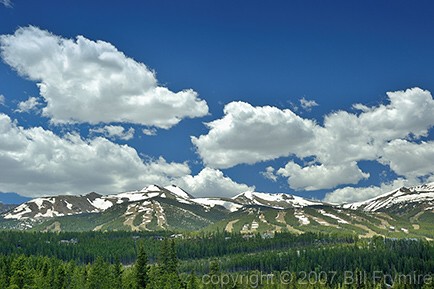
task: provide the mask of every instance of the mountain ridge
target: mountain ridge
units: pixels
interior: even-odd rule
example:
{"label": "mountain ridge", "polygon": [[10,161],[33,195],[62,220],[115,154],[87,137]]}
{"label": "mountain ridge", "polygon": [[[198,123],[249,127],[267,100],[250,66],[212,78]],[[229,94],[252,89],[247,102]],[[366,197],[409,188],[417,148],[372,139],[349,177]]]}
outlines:
{"label": "mountain ridge", "polygon": [[32,199],[31,198],[20,195],[20,194],[8,192],[0,192],[0,203],[2,203],[6,205],[18,205],[20,204],[28,201]]}
{"label": "mountain ridge", "polygon": [[92,192],[85,195],[64,195],[35,198],[18,206],[12,211],[2,214],[5,219],[47,218],[65,216],[86,213],[95,213],[102,212],[117,204],[149,200],[157,197],[175,199],[179,202],[190,204],[197,204],[209,208],[217,206],[221,206],[231,211],[235,211],[245,205],[256,205],[281,209],[292,207],[300,207],[324,204],[321,202],[313,201],[297,196],[281,193],[262,193],[247,191],[230,198],[208,197],[197,198],[191,195],[181,188],[174,185],[164,187],[153,184],[140,190],[123,192],[118,194],[102,195]]}
{"label": "mountain ridge", "polygon": [[427,184],[418,187],[400,188],[372,199],[361,202],[342,205],[335,205],[282,193],[262,193],[249,191],[241,193],[231,198],[196,198],[177,186],[164,186],[152,185],[138,190],[103,196],[93,192],[83,196],[60,196],[36,198],[0,215],[0,228],[45,231],[125,230],[140,231],[168,230],[177,231],[221,230],[246,234],[285,231],[289,231],[298,234],[305,232],[319,232],[356,234],[363,238],[377,235],[395,237],[420,237],[434,240],[434,184]]}
{"label": "mountain ridge", "polygon": [[351,203],[342,205],[343,208],[356,209],[362,209],[366,211],[376,212],[378,211],[391,210],[396,212],[405,211],[416,204],[417,205],[424,204],[423,209],[427,210],[434,209],[434,182],[417,186],[409,187],[402,187],[369,199],[364,201]]}

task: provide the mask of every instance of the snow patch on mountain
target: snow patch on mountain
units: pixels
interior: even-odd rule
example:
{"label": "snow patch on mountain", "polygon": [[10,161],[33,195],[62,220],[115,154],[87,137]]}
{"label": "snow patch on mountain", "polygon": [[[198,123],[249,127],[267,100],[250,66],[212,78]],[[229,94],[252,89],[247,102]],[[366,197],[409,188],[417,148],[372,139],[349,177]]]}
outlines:
{"label": "snow patch on mountain", "polygon": [[72,204],[67,201],[65,201],[66,207],[70,210],[72,210],[73,206]]}
{"label": "snow patch on mountain", "polygon": [[339,223],[345,224],[349,224],[349,222],[333,214],[329,213],[324,210],[320,209],[322,210],[318,210],[318,212],[325,216],[335,219]]}
{"label": "snow patch on mountain", "polygon": [[32,211],[26,203],[23,204],[17,207],[10,212],[6,213],[4,216],[5,219],[14,219],[21,220],[23,217],[25,215],[32,212]]}
{"label": "snow patch on mountain", "polygon": [[282,193],[264,193],[248,191],[243,193],[239,194],[232,198],[232,199],[244,204],[265,206],[274,208],[278,209],[282,209],[291,207],[298,208],[302,208],[308,206],[320,205],[323,203],[320,202],[308,200],[301,197],[291,195]]}
{"label": "snow patch on mountain", "polygon": [[58,212],[51,209],[47,209],[45,213],[39,213],[34,216],[34,218],[50,218],[60,216],[64,216],[64,214]]}
{"label": "snow patch on mountain", "polygon": [[112,202],[107,200],[103,198],[98,198],[93,201],[90,201],[90,202],[92,205],[93,206],[99,210],[104,211],[113,206],[113,204]]}
{"label": "snow patch on mountain", "polygon": [[413,204],[423,204],[434,205],[434,183],[430,183],[424,185],[412,187],[408,188],[404,187],[391,191],[365,201],[358,202],[346,204],[342,205],[343,208],[351,209],[355,210],[358,209],[362,209],[366,211],[371,211],[373,212],[386,209],[397,206],[400,207],[404,207]]}
{"label": "snow patch on mountain", "polygon": [[135,202],[150,199],[162,195],[161,192],[153,191],[155,190],[146,191],[140,190],[142,191],[136,191],[126,192],[114,195],[104,196],[103,199],[116,199],[116,203],[119,204],[126,202]]}
{"label": "snow patch on mountain", "polygon": [[163,188],[169,191],[175,195],[180,197],[181,198],[186,199],[190,199],[191,197],[189,194],[182,189],[174,185],[170,185]]}
{"label": "snow patch on mountain", "polygon": [[243,205],[237,203],[215,198],[198,198],[191,200],[201,205],[206,206],[212,208],[216,206],[221,206],[232,212],[238,211],[239,209],[243,207]]}
{"label": "snow patch on mountain", "polygon": [[46,201],[49,202],[53,204],[55,203],[55,199],[53,198],[39,198],[35,199],[28,202],[34,203],[39,207],[37,208],[41,209],[43,208],[43,204],[45,200]]}
{"label": "snow patch on mountain", "polygon": [[177,197],[176,200],[181,203],[188,204],[194,204],[190,201],[182,198]]}
{"label": "snow patch on mountain", "polygon": [[[304,214],[303,208],[321,206],[315,208],[320,214],[335,219],[340,224],[349,224],[346,220],[325,210],[321,205],[329,205],[320,202],[282,193],[267,193],[248,191],[237,195],[231,199],[221,198],[194,198],[182,189],[174,185],[163,187],[152,185],[139,190],[104,196],[95,193],[91,193],[83,196],[66,196],[44,197],[31,200],[3,214],[2,217],[6,219],[27,220],[31,221],[36,219],[87,213],[97,213],[106,211],[116,205],[127,203],[129,209],[134,209],[134,212],[145,212],[156,216],[162,226],[166,223],[163,207],[158,201],[164,205],[167,201],[178,203],[177,210],[186,209],[185,205],[201,206],[206,212],[214,208],[225,209],[229,212],[235,212],[250,206],[259,206],[282,210],[289,209],[295,209],[295,216],[301,224],[306,225],[310,223],[309,217]],[[396,210],[420,206],[422,210],[432,210],[434,206],[434,183],[409,188],[401,188],[363,202],[342,205],[337,208],[360,209],[373,212],[390,208]]]}
{"label": "snow patch on mountain", "polygon": [[294,212],[294,216],[297,218],[301,225],[306,225],[310,224],[310,222],[309,218],[305,215],[304,216],[304,212],[301,210],[297,210]]}

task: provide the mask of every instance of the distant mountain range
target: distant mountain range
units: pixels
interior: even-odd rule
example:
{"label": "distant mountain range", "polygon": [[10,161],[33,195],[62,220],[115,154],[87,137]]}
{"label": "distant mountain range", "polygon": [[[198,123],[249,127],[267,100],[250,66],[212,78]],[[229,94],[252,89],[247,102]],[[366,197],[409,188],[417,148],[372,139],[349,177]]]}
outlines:
{"label": "distant mountain range", "polygon": [[26,202],[3,213],[0,218],[0,228],[9,229],[20,229],[44,231],[132,230],[171,230],[175,231],[222,230],[246,234],[288,231],[296,233],[311,232],[323,232],[341,234],[354,234],[364,237],[379,235],[390,237],[412,237],[434,239],[434,183],[421,186],[398,189],[366,201],[342,205],[334,205],[282,193],[278,194],[246,192],[231,198],[196,198],[175,185],[164,187],[153,185],[140,190],[105,196],[93,193],[82,196],[61,196],[38,198]]}
{"label": "distant mountain range", "polygon": [[6,193],[0,192],[0,203],[5,204],[20,204],[28,201],[32,199],[31,198],[25,197],[20,195],[16,193]]}

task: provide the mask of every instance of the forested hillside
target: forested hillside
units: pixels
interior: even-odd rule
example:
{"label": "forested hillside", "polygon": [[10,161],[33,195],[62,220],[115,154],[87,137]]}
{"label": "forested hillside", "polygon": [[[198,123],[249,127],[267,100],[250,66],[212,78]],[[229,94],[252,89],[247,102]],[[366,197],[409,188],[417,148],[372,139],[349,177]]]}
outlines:
{"label": "forested hillside", "polygon": [[113,232],[109,233],[93,232],[72,234],[3,232],[0,238],[0,288],[11,289],[23,288],[44,289],[77,289],[206,288],[385,288],[387,283],[395,288],[432,288],[431,275],[434,271],[434,245],[430,242],[413,239],[385,239],[381,237],[370,239],[360,239],[350,236],[336,236],[310,233],[301,235],[287,233],[277,234],[272,238],[263,238],[260,234],[247,237],[239,234],[218,233],[214,234],[190,236],[148,233]]}

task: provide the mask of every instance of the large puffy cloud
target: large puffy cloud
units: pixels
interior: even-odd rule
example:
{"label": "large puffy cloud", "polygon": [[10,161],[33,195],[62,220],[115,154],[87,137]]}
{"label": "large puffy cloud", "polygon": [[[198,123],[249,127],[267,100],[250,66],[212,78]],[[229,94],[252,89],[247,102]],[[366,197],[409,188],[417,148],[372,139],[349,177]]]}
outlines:
{"label": "large puffy cloud", "polygon": [[162,158],[144,163],[133,148],[125,145],[119,145],[101,137],[90,140],[84,140],[79,135],[69,134],[64,137],[60,137],[40,127],[25,129],[19,126],[6,115],[0,113],[0,171],[0,191],[15,191],[30,196],[67,193],[72,194],[96,191],[103,193],[112,193],[130,189],[136,189],[150,183],[167,184],[174,179],[189,174],[190,170],[187,164],[181,163],[168,163]]}
{"label": "large puffy cloud", "polygon": [[430,92],[419,88],[414,88],[403,91],[389,92],[387,94],[390,104],[369,108],[367,106],[359,116],[360,121],[360,125],[376,139],[381,140],[390,140],[405,137],[411,134],[417,137],[426,135],[429,128],[433,126],[434,122],[434,101]]}
{"label": "large puffy cloud", "polygon": [[324,188],[332,188],[341,184],[357,184],[361,179],[365,179],[369,177],[369,174],[365,173],[360,170],[355,162],[349,164],[328,166],[322,165],[311,165],[303,167],[291,161],[287,163],[285,167],[281,168],[277,171],[277,174],[288,178],[288,182],[291,188],[298,190],[300,189],[307,190],[316,190]]}
{"label": "large puffy cloud", "polygon": [[205,101],[198,98],[197,93],[190,89],[172,93],[168,88],[158,85],[155,73],[144,65],[126,56],[109,43],[102,41],[93,41],[79,35],[75,40],[62,38],[35,27],[30,26],[18,29],[13,35],[1,35],[0,40],[1,55],[4,61],[16,70],[19,74],[37,82],[41,95],[47,104],[43,109],[43,114],[51,119],[52,123],[69,123],[82,122],[94,124],[99,123],[122,122],[134,123],[162,128],[169,128],[175,125],[184,118],[191,118],[203,116],[208,113],[208,107]]}
{"label": "large puffy cloud", "polygon": [[237,194],[247,191],[254,191],[255,187],[251,187],[244,184],[240,184],[235,182],[228,177],[224,175],[222,171],[206,167],[200,173],[195,176],[188,175],[181,178],[173,182],[175,183],[197,197],[214,197],[218,196],[223,197],[231,197]]}
{"label": "large puffy cloud", "polygon": [[33,197],[45,195],[70,194],[79,194],[95,191],[102,193],[116,193],[127,190],[135,190],[151,184],[168,185],[174,183],[179,185],[196,196],[222,195],[231,196],[243,191],[252,189],[252,187],[234,182],[220,171],[207,168],[203,170],[196,176],[192,176],[188,164],[168,162],[162,157],[153,160],[143,161],[132,147],[114,143],[104,138],[84,139],[75,134],[68,134],[63,137],[59,137],[52,132],[39,127],[25,129],[21,127],[7,115],[0,113],[0,180],[0,191],[13,191],[24,195]]}
{"label": "large puffy cloud", "polygon": [[315,140],[307,145],[305,155],[315,156],[318,161],[325,164],[340,164],[363,160],[378,160],[381,156],[383,147],[390,141],[397,139],[409,137],[416,138],[426,135],[429,128],[434,125],[434,101],[430,92],[415,88],[404,91],[388,92],[389,104],[372,107],[363,106],[359,104],[354,106],[362,112],[358,114],[341,111],[335,112],[325,117],[323,126],[316,126],[314,130]]}
{"label": "large puffy cloud", "polygon": [[[315,164],[297,165],[291,160],[284,168],[277,169],[278,175],[286,177],[291,188],[301,190],[328,189],[344,184],[356,184],[359,180],[367,178],[368,174],[359,169],[357,163],[364,160],[377,161],[383,164],[388,164],[393,171],[401,176],[417,178],[433,175],[434,169],[422,161],[430,159],[432,155],[427,155],[431,144],[417,144],[416,140],[427,135],[428,131],[434,124],[434,101],[430,92],[419,88],[414,88],[403,91],[387,92],[388,103],[370,107],[360,104],[353,105],[356,113],[338,111],[325,116],[323,126],[308,119],[304,119],[287,109],[283,110],[275,107],[254,107],[246,103],[236,102],[228,104],[225,108],[223,117],[208,124],[209,130],[208,134],[191,138],[206,165],[217,168],[226,168],[245,163],[250,164],[274,159],[278,157],[288,157],[295,156],[303,160],[313,160]],[[411,160],[410,149],[403,150],[404,144],[409,144],[422,156],[419,160],[407,165]]]}
{"label": "large puffy cloud", "polygon": [[387,93],[390,103],[386,105],[381,105],[374,107],[368,107],[358,104],[353,107],[362,111],[359,115],[341,111],[326,116],[324,122],[324,126],[317,130],[315,146],[310,149],[310,153],[317,156],[320,161],[326,163],[339,163],[351,161],[366,160],[376,160],[381,155],[382,149],[388,141],[403,138],[410,136],[417,138],[426,135],[429,128],[434,125],[434,101],[429,91],[422,90],[418,88],[413,88],[405,91],[389,92]]}
{"label": "large puffy cloud", "polygon": [[399,139],[389,142],[384,148],[384,152],[381,161],[385,164],[389,165],[394,172],[409,179],[415,180],[419,177],[429,178],[434,175],[434,170],[433,166],[434,162],[434,142],[429,142],[413,143],[406,140]]}
{"label": "large puffy cloud", "polygon": [[252,164],[261,161],[273,159],[281,156],[285,156],[295,152],[301,153],[305,144],[313,140],[314,134],[313,130],[315,125],[312,121],[303,119],[298,116],[289,109],[281,110],[275,107],[268,106],[262,107],[256,107],[244,102],[233,102],[226,105],[224,109],[225,116],[221,119],[206,124],[210,129],[209,133],[196,138],[192,136],[192,142],[197,148],[198,152],[206,164],[211,167],[220,168],[227,168],[242,163]]}

